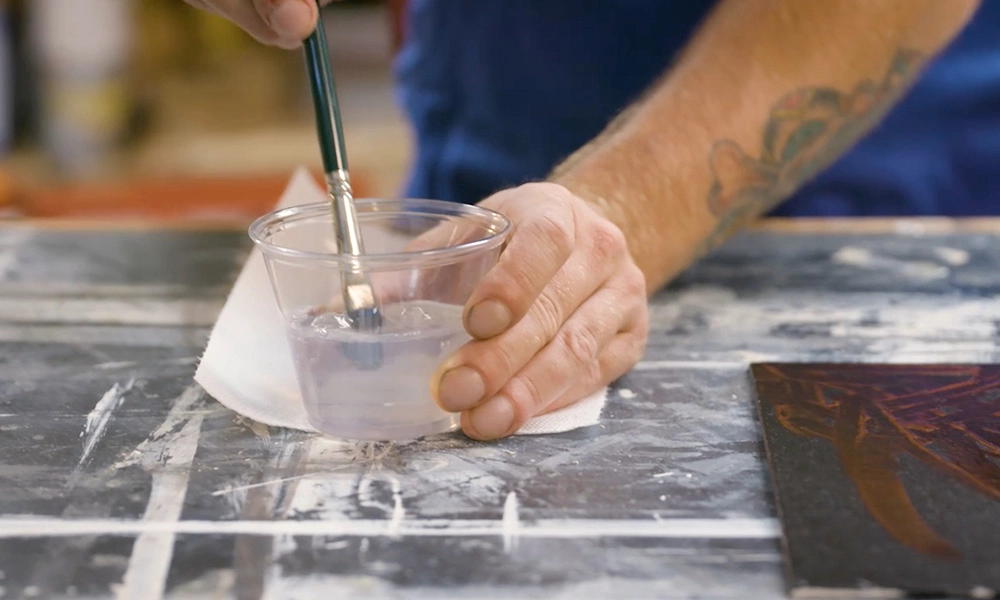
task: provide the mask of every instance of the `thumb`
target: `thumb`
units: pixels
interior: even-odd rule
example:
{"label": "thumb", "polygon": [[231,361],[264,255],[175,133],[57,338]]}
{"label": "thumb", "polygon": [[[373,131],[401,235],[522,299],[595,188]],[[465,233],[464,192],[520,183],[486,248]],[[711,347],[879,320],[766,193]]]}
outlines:
{"label": "thumb", "polygon": [[296,46],[313,31],[317,23],[318,9],[316,0],[253,0],[253,4],[261,18],[280,40],[279,45],[290,47]]}

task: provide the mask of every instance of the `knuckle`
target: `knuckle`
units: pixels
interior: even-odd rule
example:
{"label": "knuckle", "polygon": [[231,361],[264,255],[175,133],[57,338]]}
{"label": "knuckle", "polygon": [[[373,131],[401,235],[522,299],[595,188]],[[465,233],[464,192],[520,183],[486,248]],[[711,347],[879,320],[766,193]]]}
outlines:
{"label": "knuckle", "polygon": [[602,382],[607,383],[623,376],[631,370],[639,361],[642,355],[641,346],[630,343],[624,348],[613,354],[607,354],[603,355],[600,361],[600,366]]}
{"label": "knuckle", "polygon": [[482,375],[488,394],[500,388],[520,367],[518,358],[507,345],[493,341],[479,343],[474,352],[468,353],[466,364],[474,368]]}
{"label": "knuckle", "polygon": [[605,382],[610,382],[618,379],[627,374],[632,367],[637,361],[628,359],[623,357],[619,357],[611,361],[604,373],[604,378]]}
{"label": "knuckle", "polygon": [[648,318],[648,312],[644,310],[634,331],[636,339],[636,344],[637,352],[640,357],[644,353],[648,340],[649,335]]}
{"label": "knuckle", "polygon": [[534,195],[545,197],[561,202],[569,202],[576,198],[567,188],[562,185],[552,182],[530,182],[521,187],[528,190]]}
{"label": "knuckle", "polygon": [[608,376],[599,360],[593,360],[588,366],[585,375],[585,380],[588,385],[599,385],[605,383]]}
{"label": "knuckle", "polygon": [[609,222],[605,221],[601,221],[592,229],[589,242],[594,256],[598,261],[602,261],[619,257],[626,253],[627,247],[625,237],[621,230]]}
{"label": "knuckle", "polygon": [[624,335],[627,343],[626,351],[629,353],[635,353],[637,361],[645,352],[649,335],[649,313],[646,305],[641,305],[639,310],[629,321],[624,329],[618,333]]}
{"label": "knuckle", "polygon": [[646,278],[641,270],[635,264],[630,262],[628,268],[623,270],[621,274],[621,291],[625,294],[627,298],[640,298],[645,304],[645,298],[647,286]]}
{"label": "knuckle", "polygon": [[547,290],[542,292],[536,300],[533,308],[534,314],[534,319],[537,325],[536,334],[540,337],[540,341],[544,344],[555,337],[563,322],[563,318],[562,311],[559,304]]}
{"label": "knuckle", "polygon": [[515,207],[515,204],[520,197],[519,188],[507,188],[496,192],[476,204],[502,212],[505,212]]}
{"label": "knuckle", "polygon": [[643,358],[646,350],[648,339],[647,327],[642,326],[628,333],[626,338],[628,342],[624,356],[627,369],[632,367]]}
{"label": "knuckle", "polygon": [[496,192],[478,203],[483,206],[495,209],[499,208],[508,209],[516,213],[531,209],[536,209],[541,201],[555,201],[559,206],[573,200],[575,196],[561,185],[550,182],[530,182],[514,187],[506,188]]}
{"label": "knuckle", "polygon": [[601,348],[601,343],[593,329],[586,325],[578,324],[564,326],[559,333],[557,341],[561,347],[574,363],[588,365],[597,359]]}
{"label": "knuckle", "polygon": [[553,253],[558,256],[568,254],[573,245],[573,233],[571,229],[571,225],[564,216],[553,211],[544,211],[529,222],[527,227],[530,231],[533,237],[552,249]]}
{"label": "knuckle", "polygon": [[630,347],[631,351],[629,353],[629,368],[642,359],[645,353],[648,339],[647,331],[645,327],[636,330],[634,342]]}
{"label": "knuckle", "polygon": [[479,285],[480,290],[486,296],[501,298],[508,303],[520,304],[519,300],[534,287],[532,282],[533,278],[529,266],[523,261],[501,255],[501,260]]}
{"label": "knuckle", "polygon": [[515,415],[515,421],[518,425],[522,424],[530,418],[545,404],[545,400],[542,396],[540,386],[530,378],[522,376],[511,380],[505,388],[505,392],[514,407]]}

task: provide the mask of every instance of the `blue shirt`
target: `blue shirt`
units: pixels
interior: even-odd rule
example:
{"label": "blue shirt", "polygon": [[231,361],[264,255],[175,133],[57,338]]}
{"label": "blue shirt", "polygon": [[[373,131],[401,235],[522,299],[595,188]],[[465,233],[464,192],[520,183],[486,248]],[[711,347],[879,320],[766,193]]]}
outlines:
{"label": "blue shirt", "polygon": [[[417,142],[413,168],[405,193],[409,196],[473,203],[502,188],[545,177],[555,165],[600,132],[615,115],[632,102],[667,69],[715,2],[709,0],[411,0],[406,8],[404,42],[395,62],[399,100],[415,130]],[[1000,0],[985,0],[976,16],[949,48],[932,63],[914,87],[871,134],[774,212],[786,216],[935,215],[1000,215],[1000,116]]]}

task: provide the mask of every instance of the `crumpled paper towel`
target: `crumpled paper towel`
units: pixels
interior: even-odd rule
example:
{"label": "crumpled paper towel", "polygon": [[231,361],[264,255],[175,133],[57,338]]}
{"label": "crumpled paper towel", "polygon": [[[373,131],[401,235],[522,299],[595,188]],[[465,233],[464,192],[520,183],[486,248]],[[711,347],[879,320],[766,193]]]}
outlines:
{"label": "crumpled paper towel", "polygon": [[[263,257],[255,247],[236,281],[220,313],[195,374],[195,380],[207,393],[232,410],[258,422],[273,426],[315,431],[308,422],[287,339],[282,315],[272,292]],[[599,420],[607,395],[607,387],[568,407],[531,419],[516,434],[541,434],[562,432],[596,424]],[[283,208],[327,200],[326,195],[303,167],[295,172],[277,206]]]}

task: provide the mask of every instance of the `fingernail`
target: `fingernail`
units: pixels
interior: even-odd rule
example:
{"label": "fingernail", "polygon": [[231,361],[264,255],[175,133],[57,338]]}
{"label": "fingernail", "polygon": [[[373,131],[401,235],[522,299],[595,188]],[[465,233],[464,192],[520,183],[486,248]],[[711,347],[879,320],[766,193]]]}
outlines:
{"label": "fingernail", "polygon": [[301,0],[283,0],[276,3],[276,5],[266,17],[269,25],[280,37],[290,40],[298,40],[308,34],[313,15],[309,6]]}
{"label": "fingernail", "polygon": [[513,423],[515,416],[513,405],[509,399],[501,395],[492,398],[482,405],[472,410],[469,415],[470,424],[474,434],[483,439],[495,439],[501,437],[509,431]]}
{"label": "fingernail", "polygon": [[485,395],[485,384],[481,376],[475,369],[465,366],[459,366],[446,372],[442,377],[438,386],[438,401],[443,409],[453,412],[460,412],[471,408],[481,401]]}
{"label": "fingernail", "polygon": [[467,315],[466,326],[470,334],[474,337],[482,339],[493,337],[503,332],[510,326],[511,314],[503,303],[496,300],[484,300],[472,307]]}

